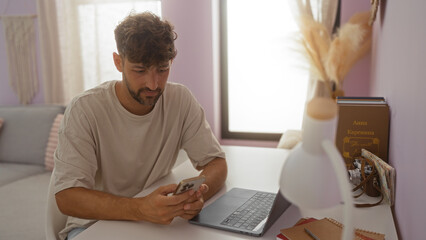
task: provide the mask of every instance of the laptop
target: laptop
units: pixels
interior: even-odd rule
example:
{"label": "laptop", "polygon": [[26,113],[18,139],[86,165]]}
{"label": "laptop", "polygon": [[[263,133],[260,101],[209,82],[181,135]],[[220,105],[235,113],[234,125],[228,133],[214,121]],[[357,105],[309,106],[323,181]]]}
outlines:
{"label": "laptop", "polygon": [[239,188],[233,188],[218,199],[203,209],[199,214],[189,221],[190,223],[203,226],[254,236],[262,236],[291,204],[279,193],[271,193]]}

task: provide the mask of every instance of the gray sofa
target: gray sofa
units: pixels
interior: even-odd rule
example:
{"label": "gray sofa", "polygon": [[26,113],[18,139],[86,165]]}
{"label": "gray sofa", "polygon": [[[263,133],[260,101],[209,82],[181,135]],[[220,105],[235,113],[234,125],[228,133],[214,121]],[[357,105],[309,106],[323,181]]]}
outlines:
{"label": "gray sofa", "polygon": [[3,127],[0,130],[0,239],[11,240],[18,239],[20,240],[25,239],[38,240],[45,239],[45,214],[47,199],[47,194],[51,173],[45,167],[45,152],[51,127],[54,120],[58,113],[63,113],[66,108],[62,106],[50,105],[35,105],[31,106],[0,106],[0,118],[4,119]]}

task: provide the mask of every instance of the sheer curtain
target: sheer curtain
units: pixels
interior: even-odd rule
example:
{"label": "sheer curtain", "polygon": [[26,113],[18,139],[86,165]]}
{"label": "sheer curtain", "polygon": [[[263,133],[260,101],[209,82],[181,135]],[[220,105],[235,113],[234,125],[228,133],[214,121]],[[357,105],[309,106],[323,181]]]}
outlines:
{"label": "sheer curtain", "polygon": [[[59,53],[58,62],[60,63],[58,67],[61,71],[61,77],[46,84],[61,82],[63,85],[63,103],[67,104],[76,95],[105,81],[121,79],[121,75],[116,69],[113,63],[112,55],[116,50],[114,34],[114,29],[119,22],[132,12],[150,11],[161,16],[161,0],[43,0],[39,0],[45,8],[49,10],[50,15],[50,19],[57,19],[58,29],[57,37]],[[56,5],[56,9],[52,9],[51,4],[47,8],[48,2]],[[54,89],[48,89],[50,95],[57,90]]]}
{"label": "sheer curtain", "polygon": [[40,43],[42,66],[42,78],[44,89],[45,104],[64,104],[64,96],[61,64],[60,60],[58,32],[56,9],[55,0],[37,0],[37,7],[40,36]]}

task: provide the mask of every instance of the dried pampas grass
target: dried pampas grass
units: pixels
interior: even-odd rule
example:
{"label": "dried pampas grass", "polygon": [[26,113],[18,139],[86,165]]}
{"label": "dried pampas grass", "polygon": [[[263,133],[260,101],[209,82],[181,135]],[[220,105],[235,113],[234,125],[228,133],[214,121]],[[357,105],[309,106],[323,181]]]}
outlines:
{"label": "dried pampas grass", "polygon": [[352,66],[353,61],[351,61],[357,54],[357,52],[361,45],[365,31],[357,25],[351,24],[347,24],[338,32],[339,36],[334,39],[330,48],[329,55],[325,64],[326,71],[328,76],[333,80],[337,82],[340,82],[348,72]]}
{"label": "dried pampas grass", "polygon": [[355,14],[345,25],[340,28],[337,34],[332,39],[324,25],[314,20],[312,16],[303,16],[300,18],[301,34],[300,43],[304,50],[304,54],[310,64],[310,69],[314,77],[325,82],[332,94],[330,80],[336,82],[338,91],[341,86],[343,81],[349,71],[357,61],[367,53],[371,46],[371,27],[368,22],[370,16],[369,12]]}
{"label": "dried pampas grass", "polygon": [[328,77],[339,85],[341,85],[344,79],[354,64],[370,50],[371,44],[371,28],[368,24],[369,16],[369,12],[355,14],[338,32],[336,36],[331,43],[325,67]]}
{"label": "dried pampas grass", "polygon": [[[311,67],[310,69],[312,73],[316,78],[324,81],[329,82],[329,78],[327,77],[327,73],[325,68],[324,63],[327,59],[329,48],[331,43],[331,39],[325,26],[322,24],[316,21],[310,16],[302,16],[300,20],[302,24],[301,25],[301,33],[302,37],[300,39],[301,44],[305,50],[304,53],[309,62]],[[330,86],[330,83],[325,85]]]}

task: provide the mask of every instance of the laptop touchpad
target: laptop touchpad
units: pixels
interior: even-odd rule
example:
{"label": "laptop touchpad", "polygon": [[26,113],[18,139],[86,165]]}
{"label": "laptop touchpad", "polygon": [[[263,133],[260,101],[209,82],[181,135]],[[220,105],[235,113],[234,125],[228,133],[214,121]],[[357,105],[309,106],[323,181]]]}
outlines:
{"label": "laptop touchpad", "polygon": [[220,223],[228,216],[236,210],[248,200],[251,197],[257,192],[253,191],[244,189],[238,189],[234,188],[226,194],[225,194],[215,201],[203,209],[197,217],[199,221],[203,222]]}

